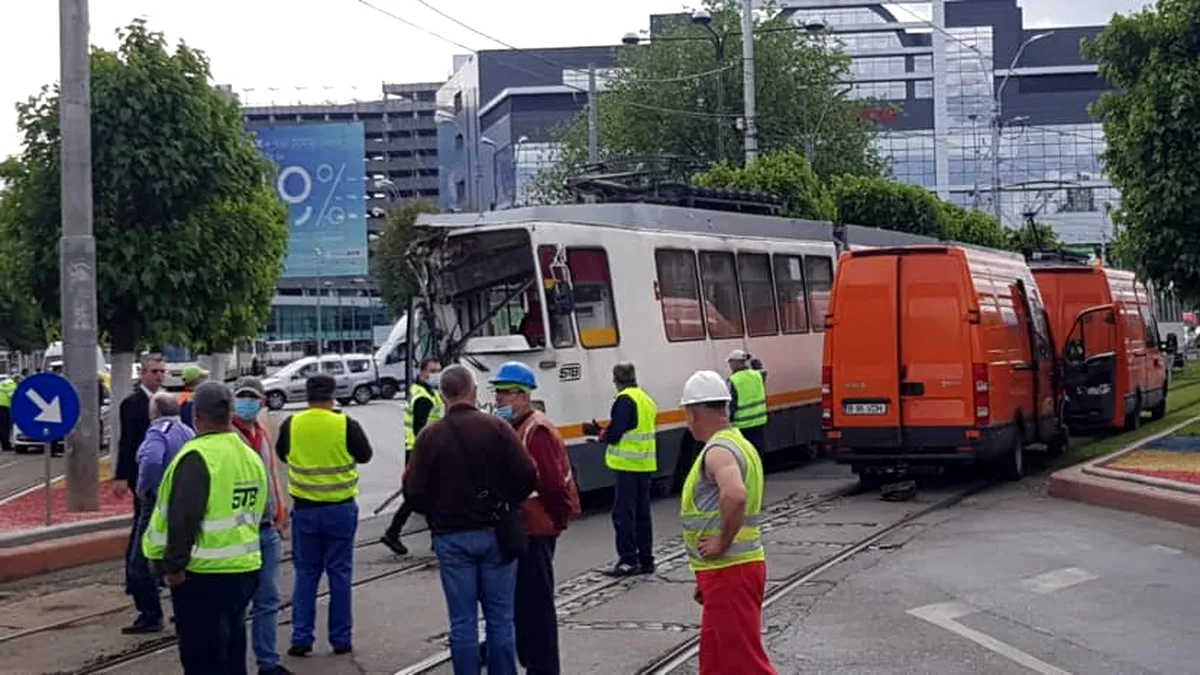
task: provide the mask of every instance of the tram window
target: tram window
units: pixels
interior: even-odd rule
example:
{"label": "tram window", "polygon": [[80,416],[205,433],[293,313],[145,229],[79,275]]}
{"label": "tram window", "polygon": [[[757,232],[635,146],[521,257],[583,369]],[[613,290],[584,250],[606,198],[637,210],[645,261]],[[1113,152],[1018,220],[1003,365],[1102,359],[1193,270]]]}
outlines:
{"label": "tram window", "polygon": [[822,332],[824,328],[824,318],[827,312],[831,293],[833,275],[832,262],[831,258],[824,256],[805,256],[805,276],[808,288],[810,313],[813,318],[812,324],[814,332]]}
{"label": "tram window", "polygon": [[567,259],[572,279],[575,315],[580,344],[586,348],[616,347],[619,343],[619,333],[611,283],[610,271],[605,250],[597,248],[568,248]]}
{"label": "tram window", "polygon": [[778,321],[768,254],[746,253],[738,253],[738,272],[741,283],[742,300],[745,307],[747,328],[749,336],[765,336],[778,334]]}
{"label": "tram window", "polygon": [[781,326],[783,334],[797,334],[809,332],[810,326],[804,279],[803,259],[799,256],[785,255],[774,255],[773,260],[776,299],[780,312]]}
{"label": "tram window", "polygon": [[694,251],[658,249],[655,254],[661,310],[666,337],[669,342],[700,340],[706,338],[701,307],[697,266]]}
{"label": "tram window", "polygon": [[730,253],[700,251],[700,266],[703,296],[709,336],[714,339],[740,337],[744,334],[744,329],[734,256]]}
{"label": "tram window", "polygon": [[[571,315],[556,312],[554,306],[548,306],[551,344],[556,348],[569,348],[575,346],[575,338]],[[539,246],[538,254],[542,272],[543,288],[547,298],[552,297],[553,287],[559,283],[565,283],[567,274],[563,274],[561,270],[556,271],[553,265],[557,247],[547,245]],[[530,340],[530,335],[541,333],[541,306],[531,304],[531,312],[522,332]]]}

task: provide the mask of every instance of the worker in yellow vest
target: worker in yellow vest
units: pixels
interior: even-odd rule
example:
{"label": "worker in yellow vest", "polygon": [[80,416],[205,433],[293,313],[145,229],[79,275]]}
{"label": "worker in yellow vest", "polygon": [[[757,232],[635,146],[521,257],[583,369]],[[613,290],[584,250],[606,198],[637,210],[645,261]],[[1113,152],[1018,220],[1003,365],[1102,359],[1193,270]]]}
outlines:
{"label": "worker in yellow vest", "polygon": [[732,424],[749,441],[753,444],[759,453],[767,452],[766,433],[768,414],[765,385],[766,373],[761,370],[761,364],[754,362],[758,367],[751,367],[750,356],[744,349],[734,349],[729,355],[727,360],[731,373],[729,382],[732,398],[730,406]]}
{"label": "worker in yellow vest", "polygon": [[[405,407],[405,468],[410,460],[417,435],[428,425],[441,419],[445,413],[445,406],[439,390],[442,365],[438,358],[426,358],[421,364],[416,378],[409,388],[408,396]],[[397,555],[406,555],[408,550],[401,540],[402,531],[413,511],[410,503],[406,500],[397,511],[380,541]]]}
{"label": "worker in yellow vest", "polygon": [[292,611],[292,633],[288,655],[306,657],[313,651],[317,591],[322,574],[327,575],[330,598],[328,638],[335,654],[349,654],[352,650],[352,590],[353,552],[358,521],[358,465],[371,461],[372,449],[364,431],[358,422],[334,409],[335,379],[329,375],[318,374],[305,381],[309,409],[283,421],[275,448],[278,457],[288,464],[288,491],[292,498],[292,551],[295,574]]}
{"label": "worker in yellow vest", "polygon": [[613,382],[617,392],[610,411],[610,423],[599,436],[600,441],[606,444],[605,465],[615,473],[615,491],[612,514],[618,561],[606,574],[617,577],[653,573],[655,566],[653,546],[651,503],[651,479],[657,470],[656,437],[657,404],[637,383],[634,363],[622,362],[613,366]]}
{"label": "worker in yellow vest", "polygon": [[258,530],[266,507],[268,484],[263,462],[232,427],[233,393],[221,383],[206,383],[194,392],[197,437],[187,442],[168,465],[158,490],[158,499],[140,544],[145,558],[153,564],[171,589],[180,658],[185,675],[246,672],[246,630],[244,624],[247,607],[257,587],[261,558]]}
{"label": "worker in yellow vest", "polygon": [[13,398],[21,378],[17,375],[0,381],[0,450],[7,451],[13,450],[11,440],[13,428],[11,409]]}
{"label": "worker in yellow vest", "polygon": [[700,636],[700,675],[776,675],[764,648],[761,636],[762,610],[766,578],[765,554],[761,537],[764,473],[758,452],[730,422],[728,409],[732,396],[724,380],[714,371],[698,371],[685,382],[680,403],[685,410],[688,429],[696,440],[704,443],[685,481],[681,497],[681,517],[689,565],[696,577],[695,599],[703,605]]}

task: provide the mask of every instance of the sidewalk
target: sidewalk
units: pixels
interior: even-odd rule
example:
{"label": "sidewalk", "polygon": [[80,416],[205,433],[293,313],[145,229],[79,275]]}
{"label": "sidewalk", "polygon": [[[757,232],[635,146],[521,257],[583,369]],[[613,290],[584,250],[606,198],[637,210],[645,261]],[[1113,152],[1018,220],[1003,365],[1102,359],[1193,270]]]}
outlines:
{"label": "sidewalk", "polygon": [[1185,524],[1200,527],[1200,415],[1185,421],[1138,443],[1101,458],[1059,471],[1052,475],[1049,490],[1051,495],[1095,505],[1126,510]]}

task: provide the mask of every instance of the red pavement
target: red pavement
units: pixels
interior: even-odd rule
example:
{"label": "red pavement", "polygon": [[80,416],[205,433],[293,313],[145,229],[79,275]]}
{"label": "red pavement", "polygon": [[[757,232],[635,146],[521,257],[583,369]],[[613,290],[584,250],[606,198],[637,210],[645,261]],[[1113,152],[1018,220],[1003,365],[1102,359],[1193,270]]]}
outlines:
{"label": "red pavement", "polygon": [[[119,499],[112,494],[112,480],[101,483],[100,489],[100,510],[92,512],[81,512],[71,513],[67,511],[65,485],[61,484],[51,487],[53,524],[77,522],[132,514],[132,498]],[[39,489],[0,506],[0,535],[40,528],[45,526],[45,493],[43,489]]]}

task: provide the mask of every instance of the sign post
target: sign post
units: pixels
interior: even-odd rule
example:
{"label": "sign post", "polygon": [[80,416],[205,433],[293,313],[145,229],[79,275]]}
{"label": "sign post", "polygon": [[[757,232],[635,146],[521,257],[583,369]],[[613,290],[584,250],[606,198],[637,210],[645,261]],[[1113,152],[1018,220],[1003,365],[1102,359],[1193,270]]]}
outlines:
{"label": "sign post", "polygon": [[51,457],[54,443],[63,441],[74,428],[80,417],[80,397],[69,380],[55,373],[40,373],[24,379],[14,393],[11,409],[13,423],[25,437],[45,444],[44,472],[46,507],[46,525],[52,524],[52,480]]}

